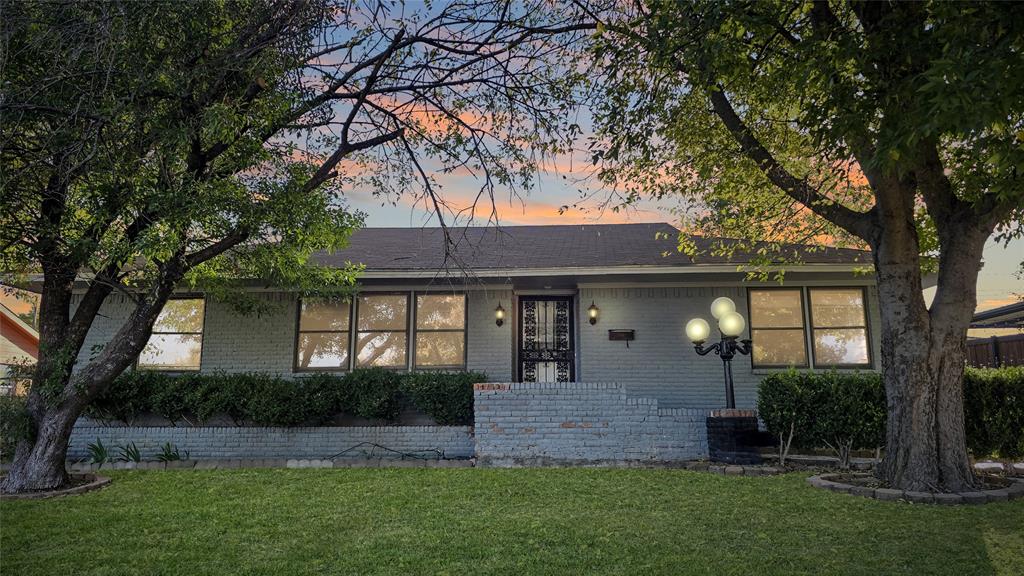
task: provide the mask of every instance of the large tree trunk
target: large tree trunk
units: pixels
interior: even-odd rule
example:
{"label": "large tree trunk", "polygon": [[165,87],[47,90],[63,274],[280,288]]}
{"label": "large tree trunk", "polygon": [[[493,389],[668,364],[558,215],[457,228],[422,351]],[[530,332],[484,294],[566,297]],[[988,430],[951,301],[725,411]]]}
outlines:
{"label": "large tree trunk", "polygon": [[9,471],[0,486],[0,491],[8,493],[56,489],[63,485],[67,478],[65,467],[66,454],[73,426],[78,417],[80,410],[67,405],[47,410],[39,425],[33,440],[23,440],[18,445],[15,458]]}
{"label": "large tree trunk", "polygon": [[930,311],[925,305],[922,293],[917,241],[911,226],[901,226],[890,221],[874,247],[874,254],[880,301],[882,363],[887,402],[886,452],[878,474],[894,488],[922,491],[959,491],[972,489],[975,485],[966,446],[962,388],[967,330],[976,302],[976,280],[986,233],[965,226],[943,246],[936,297]]}

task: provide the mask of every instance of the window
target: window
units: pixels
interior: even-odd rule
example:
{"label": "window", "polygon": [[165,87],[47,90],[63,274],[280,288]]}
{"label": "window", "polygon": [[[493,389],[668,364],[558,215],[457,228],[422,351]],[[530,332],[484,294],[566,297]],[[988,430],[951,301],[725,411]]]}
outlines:
{"label": "window", "polygon": [[357,337],[355,353],[357,365],[361,367],[375,366],[384,367],[407,367],[408,294],[374,294],[359,296],[357,307]]}
{"label": "window", "polygon": [[415,368],[462,368],[465,363],[465,321],[466,317],[465,294],[417,294],[415,314]]}
{"label": "window", "polygon": [[753,342],[752,362],[754,367],[786,367],[790,366],[807,367],[808,363],[801,289],[765,289],[749,291],[751,338]]}
{"label": "window", "polygon": [[870,366],[869,346],[864,299],[864,290],[860,288],[810,288],[809,292],[811,324],[812,324],[814,362],[816,366]]}
{"label": "window", "polygon": [[157,318],[150,338],[138,359],[138,367],[146,369],[184,371],[200,369],[205,307],[203,298],[183,298],[169,300]]}
{"label": "window", "polygon": [[297,370],[345,370],[349,369],[350,345],[350,325],[351,303],[338,300],[304,299],[300,301],[295,366]]}

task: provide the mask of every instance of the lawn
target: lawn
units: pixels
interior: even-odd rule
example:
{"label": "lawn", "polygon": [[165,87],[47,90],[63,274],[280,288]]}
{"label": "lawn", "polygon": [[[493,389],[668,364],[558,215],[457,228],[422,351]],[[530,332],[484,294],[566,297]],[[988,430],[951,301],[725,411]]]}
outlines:
{"label": "lawn", "polygon": [[45,501],[0,502],[0,574],[58,574],[604,574],[1015,574],[1024,574],[1024,500],[966,508],[881,502],[812,489],[800,474],[768,478],[729,477],[678,470],[545,469],[345,469],[311,470],[266,470],[111,472],[116,482],[99,492]]}

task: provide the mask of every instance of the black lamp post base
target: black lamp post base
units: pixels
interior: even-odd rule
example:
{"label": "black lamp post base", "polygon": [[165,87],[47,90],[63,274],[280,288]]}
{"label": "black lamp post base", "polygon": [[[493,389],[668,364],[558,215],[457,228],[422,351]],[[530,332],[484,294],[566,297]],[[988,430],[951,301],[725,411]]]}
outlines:
{"label": "black lamp post base", "polygon": [[753,410],[715,410],[706,420],[709,454],[709,459],[713,462],[733,464],[758,464],[762,463],[759,447],[762,434],[758,430],[756,414]]}

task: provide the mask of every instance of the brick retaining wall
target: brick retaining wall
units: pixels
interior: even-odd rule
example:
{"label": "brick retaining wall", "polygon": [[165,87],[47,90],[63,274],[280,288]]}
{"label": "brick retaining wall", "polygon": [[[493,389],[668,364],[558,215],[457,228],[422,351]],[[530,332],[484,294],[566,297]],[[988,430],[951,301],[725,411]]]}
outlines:
{"label": "brick retaining wall", "polygon": [[616,464],[677,462],[707,457],[706,409],[680,408],[662,409],[654,399],[628,397],[623,386],[615,384],[573,383],[541,384],[529,383],[489,384],[475,385],[475,427],[476,455],[479,463],[494,466],[549,464]]}
{"label": "brick retaining wall", "polygon": [[[472,426],[407,426],[274,428],[260,427],[190,427],[158,426],[115,427],[78,424],[73,430],[68,455],[71,460],[87,458],[87,445],[100,439],[114,456],[120,447],[134,441],[145,460],[154,459],[165,443],[170,443],[182,452],[189,451],[191,459],[274,458],[328,458],[364,442],[381,445],[396,451],[429,457],[456,458],[471,458],[474,448]],[[401,457],[381,449],[364,446],[350,451],[345,457]]]}

